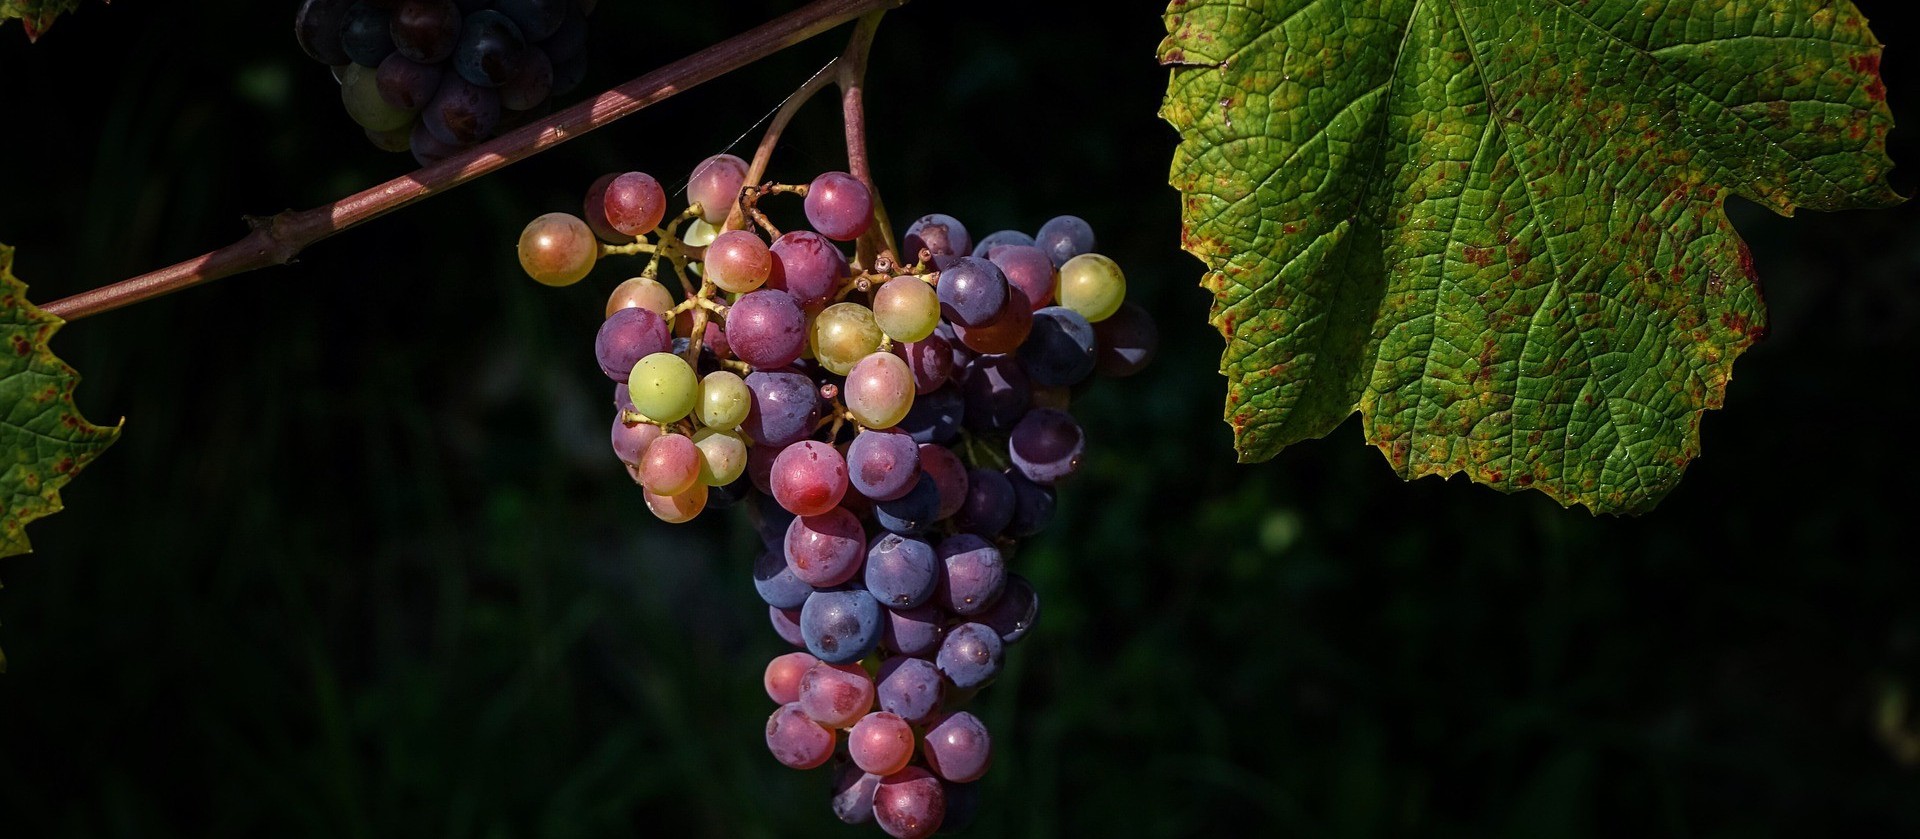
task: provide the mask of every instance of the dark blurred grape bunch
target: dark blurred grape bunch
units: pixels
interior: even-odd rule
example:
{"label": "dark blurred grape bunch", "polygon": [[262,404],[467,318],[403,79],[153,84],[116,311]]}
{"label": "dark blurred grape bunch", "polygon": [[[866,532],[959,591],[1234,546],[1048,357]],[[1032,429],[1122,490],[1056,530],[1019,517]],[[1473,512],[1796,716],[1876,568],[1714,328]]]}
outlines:
{"label": "dark blurred grape bunch", "polygon": [[[657,517],[684,523],[704,510],[745,502],[764,540],[751,576],[777,634],[798,649],[772,660],[763,685],[778,708],[766,724],[766,746],[786,766],[806,770],[834,762],[832,811],[848,823],[873,822],[894,837],[921,837],[969,823],[992,751],[987,726],[962,707],[1001,671],[1006,648],[1025,637],[1039,613],[1038,593],[1012,562],[1019,540],[1040,533],[1054,513],[1056,485],[1081,467],[1086,435],[1067,409],[1075,391],[1098,375],[1136,374],[1152,357],[1159,337],[1150,315],[1125,299],[1125,278],[1113,260],[1095,253],[1093,230],[1076,216],[1055,217],[1034,235],[1004,230],[974,241],[960,220],[934,213],[911,224],[901,242],[909,265],[884,255],[861,267],[841,247],[869,233],[875,215],[868,187],[847,173],[828,172],[803,185],[747,185],[748,164],[724,153],[702,162],[688,181],[688,211],[668,221],[666,193],[654,177],[636,172],[604,176],[589,189],[583,218],[556,212],[530,222],[518,243],[522,267],[540,283],[565,286],[584,278],[604,255],[650,255],[646,270],[615,288],[594,345],[599,369],[615,382],[612,447]],[[757,207],[763,197],[800,195],[809,229],[777,232]],[[681,281],[681,301],[660,280],[663,261]]]}
{"label": "dark blurred grape bunch", "polygon": [[553,96],[568,93],[583,80],[586,70],[587,18],[596,0],[303,0],[296,15],[296,36],[307,54],[333,68],[346,110],[375,146],[388,151],[411,151],[423,166],[491,138],[539,114]]}

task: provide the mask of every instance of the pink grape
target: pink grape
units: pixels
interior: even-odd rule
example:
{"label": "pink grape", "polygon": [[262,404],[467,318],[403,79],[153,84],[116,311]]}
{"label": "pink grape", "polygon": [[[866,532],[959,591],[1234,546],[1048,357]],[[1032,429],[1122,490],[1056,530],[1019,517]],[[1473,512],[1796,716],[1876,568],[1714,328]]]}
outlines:
{"label": "pink grape", "polygon": [[612,445],[617,457],[624,463],[636,467],[642,464],[644,455],[649,446],[663,434],[659,426],[648,423],[626,423],[624,417],[617,413],[612,428]]}
{"label": "pink grape", "polygon": [[708,487],[697,482],[686,491],[674,496],[663,496],[651,491],[643,492],[646,503],[651,511],[664,522],[676,524],[692,520],[704,509],[709,497]]}
{"label": "pink grape", "polygon": [[627,236],[644,235],[659,226],[665,215],[667,198],[662,185],[650,175],[638,172],[628,172],[617,176],[606,187],[603,202],[604,217],[612,228]]}
{"label": "pink grape", "polygon": [[722,289],[731,293],[746,293],[760,287],[767,279],[771,270],[772,256],[766,244],[751,230],[733,230],[720,233],[705,251],[705,276]]}
{"label": "pink grape", "polygon": [[923,839],[936,831],[945,818],[945,794],[939,779],[919,767],[911,766],[882,779],[874,795],[874,819],[886,833],[896,839]]}
{"label": "pink grape", "polygon": [[1044,251],[1036,247],[1015,245],[995,248],[987,258],[1001,269],[1009,284],[1025,292],[1031,310],[1036,311],[1051,304],[1054,296],[1056,281],[1055,267]]}
{"label": "pink grape", "polygon": [[585,277],[595,265],[599,255],[599,244],[585,222],[578,218],[564,213],[549,213],[536,218],[523,229],[518,245],[519,262],[530,277],[541,284],[552,286],[568,286]]}
{"label": "pink grape", "polygon": [[624,281],[610,294],[604,315],[610,317],[618,310],[630,308],[642,308],[663,316],[674,306],[674,300],[665,286],[653,279],[645,277],[635,277]]}
{"label": "pink grape", "polygon": [[783,543],[784,553],[789,569],[800,581],[816,588],[828,588],[846,583],[859,572],[866,549],[864,530],[858,519],[850,512],[841,508],[834,508],[821,515],[797,515],[788,526]]}
{"label": "pink grape", "polygon": [[839,504],[848,487],[848,475],[844,458],[830,445],[816,440],[803,440],[784,449],[774,462],[771,478],[773,494],[782,507],[799,516],[820,515],[833,509]]}
{"label": "pink grape", "polygon": [[699,479],[700,454],[696,445],[687,436],[675,433],[663,435],[652,442],[644,453],[641,468],[642,483],[650,492],[665,496],[676,496],[692,488]]}
{"label": "pink grape", "polygon": [[865,669],[859,663],[837,664],[820,662],[806,669],[800,680],[798,705],[810,719],[824,726],[838,729],[850,727],[872,709],[875,696],[874,686]]}
{"label": "pink grape", "polygon": [[768,721],[765,736],[768,749],[781,764],[795,769],[810,769],[824,764],[833,755],[837,734],[806,716],[797,702],[784,705],[773,713]]}
{"label": "pink grape", "polygon": [[775,703],[783,705],[798,702],[800,681],[806,670],[819,661],[807,652],[791,652],[776,657],[770,661],[763,677],[763,684],[769,696]]}
{"label": "pink grape", "polygon": [[790,364],[799,358],[806,343],[808,334],[805,316],[798,302],[786,292],[775,289],[763,289],[743,295],[730,308],[726,317],[726,329],[732,353],[741,360],[763,370],[773,370]]}
{"label": "pink grape", "polygon": [[803,207],[808,222],[817,231],[829,238],[840,241],[852,241],[859,238],[872,224],[872,199],[869,189],[861,182],[846,172],[827,172],[818,176],[810,183]]}
{"label": "pink grape", "polygon": [[701,217],[710,224],[719,224],[728,217],[740,196],[748,171],[747,162],[738,157],[730,154],[719,154],[706,159],[694,169],[687,186],[688,201],[701,205]]}
{"label": "pink grape", "polygon": [[868,714],[855,723],[848,735],[849,756],[864,771],[879,775],[890,775],[906,767],[914,754],[914,734],[907,722],[897,715],[882,711]]}
{"label": "pink grape", "polygon": [[595,180],[587,191],[583,205],[583,219],[597,237],[612,244],[626,244],[634,241],[634,237],[625,234],[614,228],[606,215],[605,200],[608,189],[620,173],[608,173]]}
{"label": "pink grape", "polygon": [[868,428],[892,428],[903,419],[912,405],[915,395],[915,379],[906,361],[890,353],[876,351],[857,361],[848,373],[842,395],[846,406],[860,424]]}

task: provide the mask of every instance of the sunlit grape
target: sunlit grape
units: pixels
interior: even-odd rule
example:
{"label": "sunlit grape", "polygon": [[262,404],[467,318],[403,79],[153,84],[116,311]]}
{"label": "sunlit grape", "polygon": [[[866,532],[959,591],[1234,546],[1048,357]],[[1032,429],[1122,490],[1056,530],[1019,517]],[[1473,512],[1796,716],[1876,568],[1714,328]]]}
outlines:
{"label": "sunlit grape", "polygon": [[716,487],[731,484],[743,474],[746,468],[748,455],[748,446],[745,440],[738,432],[713,428],[703,428],[695,433],[692,439],[698,453],[698,479],[703,484]]}
{"label": "sunlit grape", "polygon": [[728,430],[736,428],[747,418],[752,402],[752,394],[742,378],[733,372],[721,370],[710,373],[701,379],[698,418],[701,424],[709,428]]}
{"label": "sunlit grape", "polygon": [[844,302],[827,307],[815,318],[811,326],[810,345],[815,357],[824,368],[838,375],[846,375],[859,360],[878,350],[886,338],[876,322],[872,310],[856,303]]}
{"label": "sunlit grape", "polygon": [[1109,258],[1098,254],[1082,254],[1069,260],[1060,268],[1057,299],[1061,305],[1078,312],[1090,322],[1097,323],[1112,315],[1124,302],[1126,291],[1125,278],[1117,264]]}
{"label": "sunlit grape", "polygon": [[872,308],[876,322],[887,336],[898,342],[909,343],[920,341],[931,335],[940,321],[940,305],[937,293],[933,286],[917,278],[908,276],[895,278],[884,283],[875,294]]}
{"label": "sunlit grape", "polygon": [[674,303],[671,293],[664,285],[651,278],[635,277],[624,281],[616,287],[608,299],[605,314],[610,317],[615,311],[626,308],[644,308],[663,315],[673,307]]}
{"label": "sunlit grape", "polygon": [[591,271],[599,255],[599,244],[585,222],[574,216],[563,213],[549,213],[536,218],[524,228],[518,243],[518,255],[523,269],[536,281],[549,286],[567,286],[579,281]]}
{"label": "sunlit grape", "polygon": [[683,523],[697,517],[707,504],[709,493],[707,485],[696,483],[688,490],[676,496],[662,496],[650,491],[643,492],[647,506],[654,515],[663,521],[672,524]]}
{"label": "sunlit grape", "polygon": [[698,398],[698,382],[691,367],[677,355],[662,352],[648,355],[635,364],[629,380],[629,395],[638,411],[655,422],[669,423],[677,421],[691,413]]}
{"label": "sunlit grape", "polygon": [[753,291],[766,282],[772,265],[772,257],[766,243],[750,230],[733,230],[721,233],[707,246],[704,265],[705,277],[724,291],[737,294]]}
{"label": "sunlit grape", "polygon": [[702,219],[711,224],[718,224],[727,218],[739,198],[748,170],[747,162],[732,154],[719,154],[708,158],[695,167],[686,188],[689,201],[700,205]]}
{"label": "sunlit grape", "polygon": [[914,377],[906,362],[898,356],[888,352],[874,352],[857,362],[849,372],[842,393],[845,405],[859,423],[869,428],[889,428],[898,424],[906,415],[914,400],[915,392]]}

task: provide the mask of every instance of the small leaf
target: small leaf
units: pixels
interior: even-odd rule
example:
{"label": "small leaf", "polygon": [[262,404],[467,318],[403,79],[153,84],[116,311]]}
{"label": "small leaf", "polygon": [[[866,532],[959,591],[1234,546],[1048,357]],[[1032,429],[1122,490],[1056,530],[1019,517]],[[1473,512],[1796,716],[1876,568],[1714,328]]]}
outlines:
{"label": "small leaf", "polygon": [[1529,488],[1597,512],[1642,513],[1670,491],[1698,451],[1701,412],[1721,406],[1734,359],[1765,332],[1766,314],[1750,255],[1723,213],[1732,194],[1782,213],[1892,205],[1885,142],[1892,123],[1878,69],[1882,48],[1851,1],[1827,0],[1173,0],[1159,59],[1173,68],[1162,114],[1181,134],[1169,181],[1183,194],[1184,246],[1205,262],[1229,386],[1226,414],[1243,460],[1265,460],[1296,441],[1325,435],[1358,409],[1366,437],[1404,478],[1460,473],[1505,492]]}
{"label": "small leaf", "polygon": [[80,0],[0,0],[0,24],[15,18],[20,19],[30,41],[35,41],[51,27],[59,15],[76,10],[80,4]]}

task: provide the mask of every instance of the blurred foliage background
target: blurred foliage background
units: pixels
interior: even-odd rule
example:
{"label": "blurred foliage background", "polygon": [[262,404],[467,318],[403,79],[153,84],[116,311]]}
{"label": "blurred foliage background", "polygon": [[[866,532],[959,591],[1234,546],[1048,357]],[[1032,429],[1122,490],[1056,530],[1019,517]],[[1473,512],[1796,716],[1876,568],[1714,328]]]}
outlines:
{"label": "blurred foliage background", "polygon": [[[1725,410],[1705,418],[1705,456],[1653,515],[1617,521],[1464,484],[1398,481],[1352,424],[1265,464],[1233,463],[1198,262],[1177,250],[1177,197],[1164,183],[1174,136],[1154,115],[1167,75],[1153,63],[1161,3],[1129,0],[1093,17],[1078,3],[999,6],[921,0],[888,17],[876,49],[870,102],[878,180],[896,220],[946,210],[982,232],[1072,212],[1090,219],[1168,339],[1158,365],[1137,379],[1100,384],[1080,408],[1098,447],[1051,531],[1016,559],[1044,596],[1042,624],[981,704],[997,744],[978,836],[1910,836],[1919,834],[1920,625],[1906,426],[1920,407],[1920,208],[1782,219],[1736,207],[1772,304],[1772,336],[1741,361]],[[534,214],[573,209],[601,171],[643,168],[676,185],[698,159],[727,147],[841,47],[834,35],[800,47],[508,171],[316,246],[298,262],[70,325],[54,346],[86,375],[78,399],[94,421],[127,417],[125,439],[65,491],[68,511],[31,528],[37,554],[1,562],[0,631],[13,671],[0,679],[0,836],[374,837],[867,836],[830,817],[823,774],[785,771],[763,752],[761,668],[780,648],[747,581],[757,541],[740,513],[658,525],[605,447],[608,388],[588,353],[605,292],[634,268],[608,266],[570,290],[539,288],[517,271],[513,241]],[[0,239],[21,247],[16,269],[43,301],[151,269],[237,239],[243,214],[317,205],[412,168],[366,143],[342,111],[329,72],[301,55],[290,34],[293,2],[91,3],[30,48],[16,26],[0,32]],[[800,4],[795,0],[600,4],[589,91],[610,86]],[[1920,75],[1907,34],[1882,22],[1903,192],[1920,162]],[[833,108],[816,103],[784,142],[774,173],[792,180],[843,165]]]}

